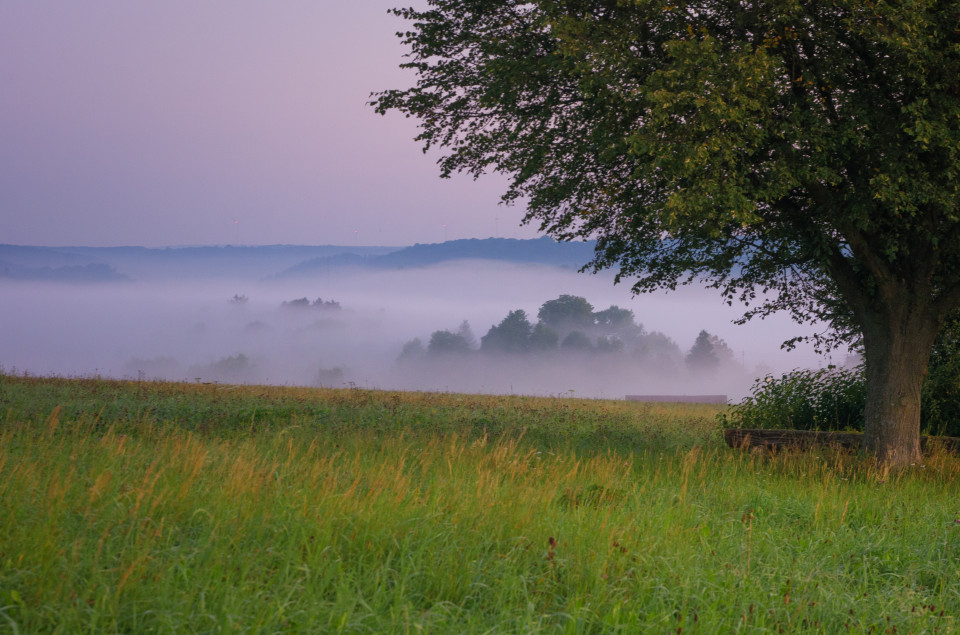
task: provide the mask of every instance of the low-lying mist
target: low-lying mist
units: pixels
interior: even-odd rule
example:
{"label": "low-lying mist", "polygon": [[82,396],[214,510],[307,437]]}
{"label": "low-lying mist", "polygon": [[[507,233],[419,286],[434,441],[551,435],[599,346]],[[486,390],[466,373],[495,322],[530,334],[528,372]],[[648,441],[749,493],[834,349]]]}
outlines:
{"label": "low-lying mist", "polygon": [[[623,398],[627,394],[725,394],[734,399],[744,395],[756,377],[797,367],[817,367],[829,362],[805,347],[788,353],[779,348],[784,339],[811,331],[780,316],[738,327],[730,322],[742,313],[742,307],[727,307],[715,291],[689,287],[670,294],[632,296],[625,285],[613,286],[611,274],[591,275],[549,267],[475,261],[390,271],[344,271],[312,279],[263,281],[215,279],[73,285],[0,281],[5,306],[0,313],[0,364],[7,373],[244,383],[345,386],[391,389]],[[684,362],[644,359],[626,350],[602,354],[560,350],[537,355],[492,355],[479,352],[398,361],[405,344],[418,337],[425,346],[435,330],[455,331],[467,320],[477,343],[512,310],[521,309],[536,324],[539,306],[564,294],[583,297],[598,311],[613,305],[630,310],[645,333],[662,332],[685,356],[703,329],[725,341],[732,354],[716,372],[692,372]]]}

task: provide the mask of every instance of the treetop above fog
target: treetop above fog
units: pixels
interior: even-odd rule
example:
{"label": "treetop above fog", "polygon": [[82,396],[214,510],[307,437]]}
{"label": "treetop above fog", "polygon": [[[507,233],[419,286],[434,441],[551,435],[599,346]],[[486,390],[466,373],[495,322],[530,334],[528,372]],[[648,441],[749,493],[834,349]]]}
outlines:
{"label": "treetop above fog", "polygon": [[596,320],[593,307],[585,298],[564,294],[555,299],[545,302],[538,311],[538,318],[547,326],[557,331],[567,331],[577,329],[587,329],[593,327]]}
{"label": "treetop above fog", "polygon": [[582,360],[589,356],[611,360],[618,358],[667,374],[678,372],[686,360],[686,368],[697,375],[708,375],[723,370],[743,371],[735,362],[733,352],[722,339],[703,330],[685,358],[677,344],[663,333],[649,332],[636,322],[632,311],[614,306],[597,312],[585,298],[566,294],[544,303],[538,312],[539,320],[533,325],[523,309],[511,310],[500,322],[490,327],[477,348],[470,323],[465,319],[456,331],[440,330],[432,332],[426,347],[418,337],[406,343],[397,361],[403,363],[449,360],[467,363],[467,357],[497,357],[515,359],[526,356],[559,361],[564,358]]}

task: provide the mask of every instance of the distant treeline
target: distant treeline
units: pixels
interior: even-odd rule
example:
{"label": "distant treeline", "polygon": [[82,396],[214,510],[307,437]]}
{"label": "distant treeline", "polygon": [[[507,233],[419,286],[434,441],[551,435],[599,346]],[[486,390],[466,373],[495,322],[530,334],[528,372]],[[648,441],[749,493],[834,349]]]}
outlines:
{"label": "distant treeline", "polygon": [[418,337],[404,344],[398,359],[399,364],[428,364],[433,361],[477,355],[500,356],[610,356],[627,357],[644,366],[670,372],[685,367],[693,373],[711,373],[723,367],[735,364],[733,351],[722,339],[703,330],[686,354],[671,338],[660,332],[648,332],[636,320],[632,311],[614,305],[598,311],[583,297],[565,294],[543,303],[537,314],[537,322],[533,324],[523,309],[511,311],[499,324],[493,326],[478,341],[468,321],[464,320],[456,330],[439,330],[432,333],[426,343]]}

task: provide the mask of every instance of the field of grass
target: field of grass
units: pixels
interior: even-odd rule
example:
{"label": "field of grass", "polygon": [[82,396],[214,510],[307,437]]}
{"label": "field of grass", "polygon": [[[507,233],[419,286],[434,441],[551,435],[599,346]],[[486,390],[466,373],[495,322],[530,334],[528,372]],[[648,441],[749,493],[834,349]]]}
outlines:
{"label": "field of grass", "polygon": [[955,632],[960,630],[960,459],[936,454],[905,473],[881,473],[864,457],[831,453],[750,454],[724,447],[715,418],[719,407],[560,399],[55,379],[0,376],[0,633],[171,632],[523,633],[538,632]]}

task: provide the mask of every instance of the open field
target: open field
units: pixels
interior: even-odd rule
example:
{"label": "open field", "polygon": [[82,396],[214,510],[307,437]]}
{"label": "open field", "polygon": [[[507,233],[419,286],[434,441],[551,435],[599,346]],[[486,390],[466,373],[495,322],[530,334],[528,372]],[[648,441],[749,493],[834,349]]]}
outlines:
{"label": "open field", "polygon": [[861,457],[828,452],[752,454],[726,448],[714,418],[721,407],[536,398],[0,377],[0,632],[638,632],[955,632],[960,629],[960,459],[937,453],[906,473],[883,474]]}

